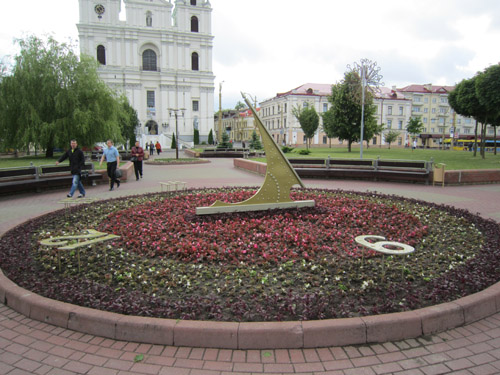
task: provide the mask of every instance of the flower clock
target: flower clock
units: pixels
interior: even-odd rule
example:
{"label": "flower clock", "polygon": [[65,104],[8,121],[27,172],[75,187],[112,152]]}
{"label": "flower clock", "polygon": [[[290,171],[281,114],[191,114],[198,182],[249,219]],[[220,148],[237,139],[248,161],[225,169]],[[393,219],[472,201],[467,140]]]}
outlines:
{"label": "flower clock", "polygon": [[[500,229],[497,223],[458,209],[393,196],[330,190],[292,190],[292,200],[315,200],[316,207],[200,216],[195,214],[196,207],[211,205],[214,201],[241,202],[255,194],[254,188],[222,189],[204,189],[137,196],[111,200],[70,208],[70,215],[55,212],[28,222],[4,235],[0,242],[0,266],[7,276],[21,286],[47,297],[75,304],[126,314],[182,319],[229,321],[271,321],[319,319],[368,315],[409,310],[455,299],[482,289],[500,280]],[[90,233],[107,241],[89,241],[83,246],[66,245],[68,250],[60,252],[55,246],[43,246],[60,238],[79,240],[78,233]]]}

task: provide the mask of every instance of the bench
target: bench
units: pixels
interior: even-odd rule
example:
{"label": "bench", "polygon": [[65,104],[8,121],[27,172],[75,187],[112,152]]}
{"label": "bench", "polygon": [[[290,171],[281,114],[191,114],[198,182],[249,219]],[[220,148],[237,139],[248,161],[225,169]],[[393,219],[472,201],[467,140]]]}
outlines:
{"label": "bench", "polygon": [[[43,190],[60,187],[70,187],[72,180],[71,170],[69,165],[43,165],[36,167],[32,166],[28,167],[8,168],[0,169],[0,194],[8,194],[34,191],[39,192]],[[94,187],[97,180],[102,179],[102,174],[95,173],[93,164],[85,164],[83,170],[89,173],[83,173],[82,179],[82,183],[90,184]]]}
{"label": "bench", "polygon": [[300,177],[311,178],[345,178],[374,180],[420,182],[428,184],[431,176],[433,162],[421,161],[393,160],[367,159],[312,159],[305,158],[301,159],[288,159]]}

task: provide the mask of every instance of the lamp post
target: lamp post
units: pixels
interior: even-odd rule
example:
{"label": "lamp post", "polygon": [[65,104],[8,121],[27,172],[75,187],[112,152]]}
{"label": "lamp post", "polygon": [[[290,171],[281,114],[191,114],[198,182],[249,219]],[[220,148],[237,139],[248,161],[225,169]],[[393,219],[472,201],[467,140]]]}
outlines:
{"label": "lamp post", "polygon": [[362,110],[361,119],[360,149],[360,159],[363,159],[364,114],[365,90],[368,89],[373,92],[379,91],[379,86],[384,84],[381,83],[382,75],[379,74],[380,70],[380,67],[377,67],[377,63],[372,61],[368,59],[361,59],[360,63],[355,62],[352,67],[349,65],[346,67],[352,72],[357,73],[361,80],[361,90],[362,88],[361,99]]}
{"label": "lamp post", "polygon": [[221,142],[222,132],[222,114],[221,99],[222,85],[224,82],[225,81],[221,81],[219,84],[219,107],[218,126],[218,130],[216,136],[217,138],[217,142],[219,143]]}
{"label": "lamp post", "polygon": [[179,159],[179,145],[178,126],[178,112],[180,112],[182,117],[184,114],[185,109],[184,108],[178,109],[169,108],[170,116],[172,116],[172,112],[174,114],[175,118],[175,126],[176,130],[175,134],[176,138],[176,159]]}

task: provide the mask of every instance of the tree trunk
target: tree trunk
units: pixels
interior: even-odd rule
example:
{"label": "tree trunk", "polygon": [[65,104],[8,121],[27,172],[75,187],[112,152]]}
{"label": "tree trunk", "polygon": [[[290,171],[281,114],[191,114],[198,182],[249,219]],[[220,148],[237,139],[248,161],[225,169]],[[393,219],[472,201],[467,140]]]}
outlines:
{"label": "tree trunk", "polygon": [[485,145],[486,131],[487,123],[486,121],[483,125],[482,123],[481,136],[481,155],[482,159],[485,159]]}
{"label": "tree trunk", "polygon": [[351,152],[351,149],[352,141],[348,141],[348,152]]}
{"label": "tree trunk", "polygon": [[495,125],[494,130],[494,155],[497,155],[497,128]]}
{"label": "tree trunk", "polygon": [[45,155],[46,158],[52,158],[54,154],[54,150],[52,146],[51,147],[47,147]]}
{"label": "tree trunk", "polygon": [[478,122],[476,118],[475,125],[474,139],[474,143],[473,150],[474,148],[473,155],[475,158],[477,154],[477,145],[478,137],[477,133],[478,129]]}

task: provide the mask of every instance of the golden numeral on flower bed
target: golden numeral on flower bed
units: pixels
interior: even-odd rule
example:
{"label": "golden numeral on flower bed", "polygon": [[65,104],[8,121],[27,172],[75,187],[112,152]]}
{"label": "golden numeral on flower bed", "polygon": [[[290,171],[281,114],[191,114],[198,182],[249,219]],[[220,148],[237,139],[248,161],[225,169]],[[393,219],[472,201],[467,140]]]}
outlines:
{"label": "golden numeral on flower bed", "polygon": [[[52,247],[57,247],[57,252],[59,271],[61,270],[61,266],[60,253],[61,250],[77,250],[78,264],[78,270],[80,271],[81,266],[80,257],[80,248],[83,247],[117,238],[119,238],[119,236],[98,231],[91,229],[86,230],[87,234],[75,235],[59,236],[39,241],[41,245]],[[67,245],[71,240],[76,240],[76,242],[71,244]],[[80,241],[81,240],[87,240],[85,241]]]}

